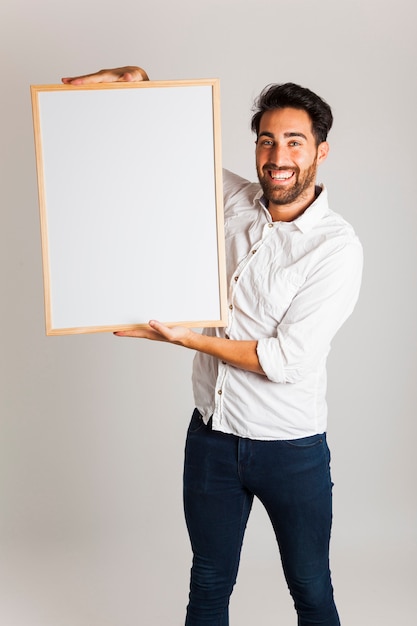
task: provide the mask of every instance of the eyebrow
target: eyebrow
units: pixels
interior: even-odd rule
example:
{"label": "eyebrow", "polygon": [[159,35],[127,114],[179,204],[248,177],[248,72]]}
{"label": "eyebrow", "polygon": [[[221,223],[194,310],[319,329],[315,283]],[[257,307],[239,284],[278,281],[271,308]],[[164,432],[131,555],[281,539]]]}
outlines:
{"label": "eyebrow", "polygon": [[[307,136],[300,132],[291,131],[293,132],[288,132],[284,133],[284,137],[287,138],[296,137],[300,137],[306,140],[307,142]],[[259,137],[264,136],[269,137],[273,139],[275,139],[275,137],[273,133],[268,131],[264,131],[259,133]]]}

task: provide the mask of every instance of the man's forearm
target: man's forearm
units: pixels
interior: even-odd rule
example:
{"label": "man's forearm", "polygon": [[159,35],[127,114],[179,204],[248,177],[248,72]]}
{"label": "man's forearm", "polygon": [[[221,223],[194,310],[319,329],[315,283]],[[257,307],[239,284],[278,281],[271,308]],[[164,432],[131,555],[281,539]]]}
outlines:
{"label": "man's forearm", "polygon": [[207,354],[236,367],[242,369],[263,375],[265,375],[260,365],[257,353],[257,340],[233,340],[201,334],[188,328],[179,326],[169,327],[156,320],[151,320],[148,327],[143,327],[125,331],[118,331],[113,334],[122,337],[132,337],[160,341],[165,341]]}
{"label": "man's forearm", "polygon": [[187,337],[183,344],[184,346],[210,355],[238,368],[264,375],[264,373],[260,365],[256,350],[257,346],[257,341],[253,340],[231,340],[192,332]]}

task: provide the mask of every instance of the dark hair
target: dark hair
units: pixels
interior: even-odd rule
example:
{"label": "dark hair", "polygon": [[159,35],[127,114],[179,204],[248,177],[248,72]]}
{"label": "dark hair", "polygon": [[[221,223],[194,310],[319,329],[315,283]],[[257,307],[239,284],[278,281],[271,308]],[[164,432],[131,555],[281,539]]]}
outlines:
{"label": "dark hair", "polygon": [[266,111],[289,107],[306,111],[310,117],[312,122],[312,131],[316,141],[317,145],[327,139],[327,135],[333,123],[333,117],[330,106],[321,98],[310,90],[293,83],[267,85],[261,93],[254,103],[254,114],[251,121],[251,129],[258,136],[261,118]]}

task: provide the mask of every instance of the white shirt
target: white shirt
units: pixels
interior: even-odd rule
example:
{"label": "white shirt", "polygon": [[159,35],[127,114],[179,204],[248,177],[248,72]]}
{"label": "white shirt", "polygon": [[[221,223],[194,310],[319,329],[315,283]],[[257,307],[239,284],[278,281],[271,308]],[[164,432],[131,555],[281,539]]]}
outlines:
{"label": "white shirt", "polygon": [[362,247],[351,226],[329,208],[326,189],[322,185],[320,194],[301,216],[291,222],[273,222],[264,204],[260,185],[224,171],[224,203],[229,316],[227,328],[205,329],[204,333],[237,340],[257,340],[257,354],[265,376],[231,366],[203,353],[196,353],[192,376],[195,404],[206,423],[212,415],[213,429],[253,439],[268,440],[294,439],[325,432],[327,427],[326,380],[326,360],[333,336],[351,313],[358,297],[362,271]]}

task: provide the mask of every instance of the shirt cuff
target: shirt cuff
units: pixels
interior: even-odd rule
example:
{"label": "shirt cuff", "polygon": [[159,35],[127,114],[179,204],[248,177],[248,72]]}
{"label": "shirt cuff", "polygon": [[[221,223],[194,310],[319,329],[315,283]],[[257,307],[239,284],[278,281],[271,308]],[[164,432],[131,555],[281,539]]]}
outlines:
{"label": "shirt cuff", "polygon": [[278,338],[264,338],[257,341],[257,355],[262,369],[266,376],[271,382],[280,383],[285,383],[284,366],[280,347]]}

